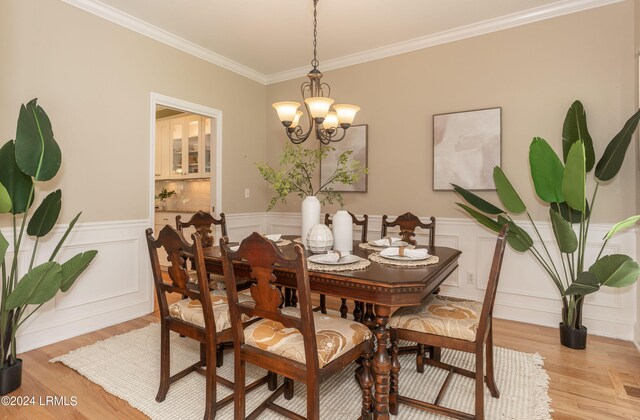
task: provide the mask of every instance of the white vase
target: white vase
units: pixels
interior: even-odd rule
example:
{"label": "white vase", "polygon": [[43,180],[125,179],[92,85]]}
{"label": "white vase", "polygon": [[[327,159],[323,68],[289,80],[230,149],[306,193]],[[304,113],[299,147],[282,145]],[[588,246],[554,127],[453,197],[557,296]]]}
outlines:
{"label": "white vase", "polygon": [[307,238],[308,248],[314,253],[324,253],[332,249],[333,243],[334,243],[332,231],[326,225],[322,224],[315,224],[311,229],[308,234]]}
{"label": "white vase", "polygon": [[341,251],[353,251],[353,234],[352,219],[349,213],[345,210],[340,210],[335,213],[332,220],[334,243],[334,250]]}
{"label": "white vase", "polygon": [[302,219],[301,232],[301,241],[305,247],[308,247],[307,237],[309,232],[313,226],[319,223],[321,211],[321,206],[319,201],[316,196],[308,196],[302,201],[301,212]]}

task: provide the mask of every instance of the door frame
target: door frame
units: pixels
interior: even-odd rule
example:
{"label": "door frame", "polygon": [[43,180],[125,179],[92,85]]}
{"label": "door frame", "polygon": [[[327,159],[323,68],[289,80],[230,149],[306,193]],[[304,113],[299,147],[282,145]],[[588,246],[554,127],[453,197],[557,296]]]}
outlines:
{"label": "door frame", "polygon": [[215,188],[214,194],[211,194],[210,203],[218,214],[223,212],[222,207],[222,111],[217,109],[179,99],[153,92],[150,93],[150,142],[149,189],[149,213],[150,227],[153,227],[153,223],[155,211],[155,201],[154,197],[155,185],[155,162],[156,140],[156,106],[161,105],[208,117],[215,121],[215,136],[214,133],[214,125],[212,120],[212,128],[211,139],[215,144],[213,150],[215,150],[215,165],[215,171],[211,173],[215,178],[212,187]]}

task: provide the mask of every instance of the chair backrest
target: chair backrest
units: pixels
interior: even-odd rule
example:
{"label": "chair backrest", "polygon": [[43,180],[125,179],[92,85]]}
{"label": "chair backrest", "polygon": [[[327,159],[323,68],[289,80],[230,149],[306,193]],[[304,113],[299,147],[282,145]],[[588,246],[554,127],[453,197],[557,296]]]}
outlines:
{"label": "chair backrest", "polygon": [[[367,243],[368,223],[368,215],[363,215],[363,220],[358,220],[355,214],[348,212],[352,219],[353,224],[357,226],[361,226],[361,243]],[[326,213],[325,215],[324,224],[330,227],[332,224],[332,220],[330,214]]]}
{"label": "chair backrest", "polygon": [[[146,237],[151,263],[152,271],[160,312],[163,319],[169,316],[168,303],[165,293],[177,293],[187,296],[193,300],[198,300],[202,306],[206,329],[215,332],[215,325],[207,274],[204,262],[203,249],[200,236],[197,232],[191,235],[193,243],[189,244],[184,238],[182,233],[167,224],[160,232],[157,239],[154,238],[152,229],[146,229]],[[165,282],[159,261],[158,250],[161,246],[167,252],[167,258],[170,263],[168,271],[169,282]],[[197,288],[188,287],[188,281],[189,275],[186,268],[186,261],[189,257],[193,258],[194,266],[197,278]]]}
{"label": "chair backrest", "polygon": [[494,305],[503,259],[504,252],[507,241],[506,239],[509,229],[508,224],[505,224],[500,231],[497,238],[489,276],[483,304],[478,327],[477,337],[483,337],[491,317]]}
{"label": "chair backrest", "polygon": [[[295,257],[291,258],[286,257],[276,245],[258,233],[254,233],[242,241],[237,251],[233,253],[227,246],[228,238],[221,238],[220,243],[231,320],[235,344],[240,348],[244,341],[242,314],[251,317],[255,316],[279,322],[287,328],[297,328],[303,336],[306,360],[308,369],[318,369],[317,347],[308,272],[304,248],[298,244],[294,245]],[[283,297],[279,289],[275,285],[276,277],[273,272],[275,268],[295,272],[299,301],[300,318],[290,316],[282,312],[280,307],[283,301]],[[256,282],[250,286],[251,295],[255,302],[255,306],[238,302],[238,295],[235,274],[232,261],[241,261],[249,266],[250,275]]]}
{"label": "chair backrest", "polygon": [[228,236],[225,215],[224,213],[220,213],[220,219],[216,219],[209,213],[208,213],[201,210],[196,213],[186,222],[181,221],[181,215],[176,215],[176,227],[178,231],[181,231],[185,228],[194,227],[201,237],[203,247],[208,247],[213,246],[214,240],[212,226],[218,224],[221,228],[221,236]]}
{"label": "chair backrest", "polygon": [[429,230],[429,246],[435,246],[435,233],[436,221],[435,217],[430,217],[430,223],[422,223],[419,218],[411,213],[407,212],[399,216],[393,221],[389,221],[387,215],[383,215],[382,220],[381,237],[387,236],[387,228],[399,226],[400,230],[400,235],[403,240],[413,245],[416,245],[415,234],[415,229],[418,227]]}

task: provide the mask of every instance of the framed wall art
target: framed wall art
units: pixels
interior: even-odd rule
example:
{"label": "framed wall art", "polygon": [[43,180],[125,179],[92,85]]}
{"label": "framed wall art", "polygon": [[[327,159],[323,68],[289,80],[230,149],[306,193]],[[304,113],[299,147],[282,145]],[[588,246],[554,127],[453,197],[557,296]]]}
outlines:
{"label": "framed wall art", "polygon": [[[320,178],[321,186],[329,178],[336,167],[337,163],[337,159],[344,151],[352,151],[351,160],[355,160],[359,162],[361,167],[367,167],[368,144],[368,124],[351,126],[347,131],[345,137],[341,141],[329,144],[336,150],[330,151],[325,159],[323,159],[320,165]],[[334,190],[338,192],[367,192],[367,174],[363,174],[355,184],[349,185],[337,183],[334,184]]]}
{"label": "framed wall art", "polygon": [[453,190],[452,184],[456,184],[466,189],[473,190],[495,190],[493,179],[493,167],[501,165],[501,107],[433,115],[433,190]]}

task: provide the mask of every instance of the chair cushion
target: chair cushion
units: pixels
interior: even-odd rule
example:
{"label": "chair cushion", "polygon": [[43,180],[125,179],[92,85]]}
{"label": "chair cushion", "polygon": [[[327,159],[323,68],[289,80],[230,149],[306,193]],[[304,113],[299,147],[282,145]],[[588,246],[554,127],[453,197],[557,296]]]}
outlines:
{"label": "chair cushion", "polygon": [[[218,282],[224,282],[224,276],[219,275],[215,274],[209,274],[209,289],[219,289]],[[197,284],[197,275],[196,270],[187,269],[188,277],[188,282],[192,284]]]}
{"label": "chair cushion", "polygon": [[[313,312],[316,333],[319,367],[321,368],[370,338],[372,334],[368,327],[356,322],[319,313]],[[285,328],[280,322],[264,319],[246,327],[244,332],[246,344],[293,360],[301,363],[305,363],[304,343],[302,334],[296,328]],[[299,308],[286,307],[281,309],[283,314],[298,318],[300,317]]]}
{"label": "chair cushion", "polygon": [[[170,315],[201,327],[205,326],[202,308],[200,301],[187,298],[173,304],[169,306],[169,313]],[[230,328],[231,325],[227,294],[225,290],[214,290],[210,292],[216,328],[217,332]],[[238,293],[238,302],[253,302],[252,296],[244,293]],[[245,315],[241,315],[244,323],[252,319]]]}
{"label": "chair cushion", "polygon": [[430,295],[419,306],[400,308],[389,319],[388,326],[395,328],[461,339],[469,341],[475,341],[480,316],[482,308],[482,302],[437,295]]}

